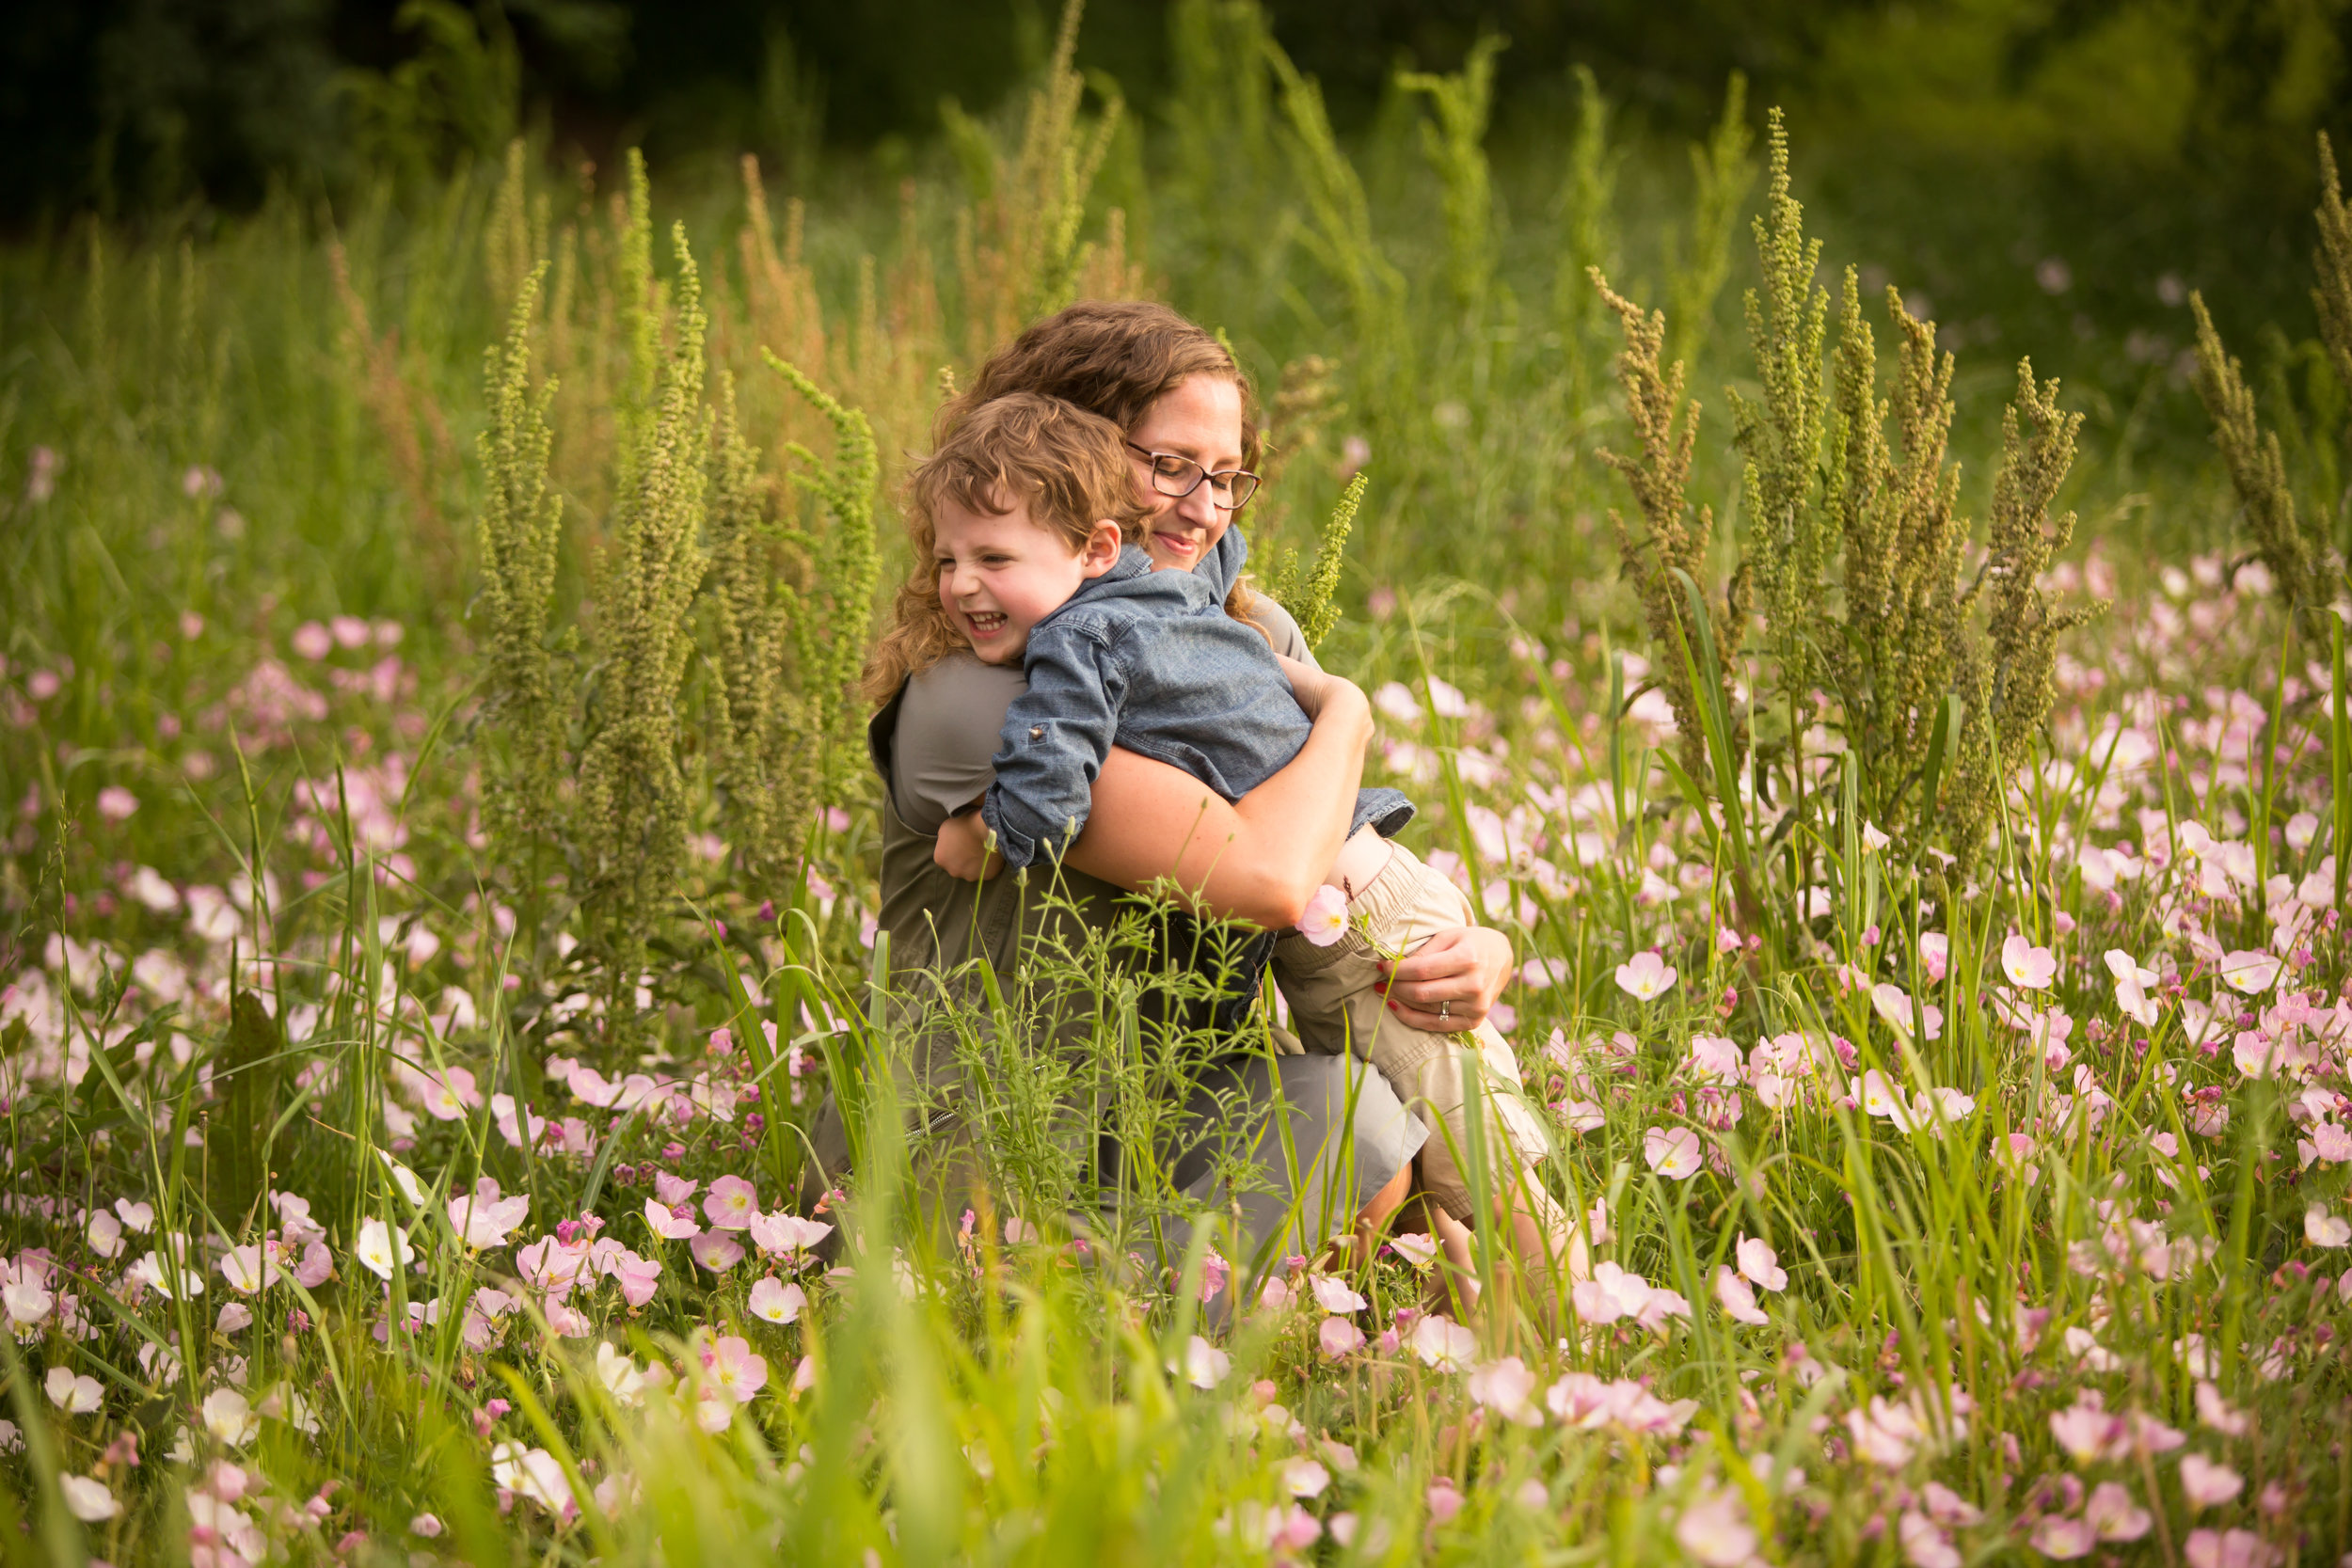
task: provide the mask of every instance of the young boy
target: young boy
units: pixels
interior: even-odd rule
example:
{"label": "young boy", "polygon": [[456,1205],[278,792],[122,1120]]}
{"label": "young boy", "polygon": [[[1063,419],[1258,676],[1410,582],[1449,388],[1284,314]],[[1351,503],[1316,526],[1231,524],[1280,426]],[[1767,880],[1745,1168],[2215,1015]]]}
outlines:
{"label": "young boy", "polygon": [[[960,875],[980,875],[992,831],[1004,863],[1017,868],[1064,849],[1088,819],[1092,781],[1113,745],[1176,766],[1232,800],[1263,784],[1298,754],[1311,728],[1266,640],[1222,609],[1247,556],[1241,530],[1230,526],[1197,571],[1157,571],[1135,539],[1141,517],[1116,426],[1057,400],[1020,393],[984,404],[914,472],[910,491],[933,540],[942,614],[983,662],[1024,665],[1029,686],[1009,709],[981,812],[951,820],[941,834],[938,862]],[[1367,927],[1317,945],[1294,936],[1277,945],[1277,974],[1308,1049],[1367,1058],[1417,1110],[1431,1132],[1420,1154],[1425,1189],[1454,1221],[1477,1224],[1464,1166],[1471,1155],[1467,1086],[1484,1077],[1482,1143],[1491,1191],[1516,1187],[1521,1238],[1566,1259],[1571,1243],[1565,1216],[1531,1173],[1548,1151],[1543,1131],[1522,1101],[1510,1045],[1488,1024],[1465,1037],[1422,1035],[1394,1019],[1376,993],[1382,947],[1392,957],[1470,916],[1459,892],[1401,847],[1378,843],[1343,892]],[[1350,834],[1371,826],[1385,840],[1411,817],[1413,805],[1393,789],[1359,791]]]}

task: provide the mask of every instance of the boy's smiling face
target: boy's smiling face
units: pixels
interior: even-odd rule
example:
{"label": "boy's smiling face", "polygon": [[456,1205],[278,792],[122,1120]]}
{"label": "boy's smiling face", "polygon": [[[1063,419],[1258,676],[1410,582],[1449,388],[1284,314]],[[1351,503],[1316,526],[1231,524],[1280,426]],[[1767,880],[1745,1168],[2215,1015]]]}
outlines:
{"label": "boy's smiling face", "polygon": [[1022,661],[1031,627],[1069,600],[1084,581],[1100,576],[1118,561],[1120,546],[1119,524],[1105,519],[1095,524],[1083,547],[1074,549],[1062,531],[1032,521],[1027,501],[1014,498],[1010,510],[999,515],[973,511],[951,499],[942,499],[933,520],[935,563],[942,604],[978,658],[989,664],[1016,665]]}

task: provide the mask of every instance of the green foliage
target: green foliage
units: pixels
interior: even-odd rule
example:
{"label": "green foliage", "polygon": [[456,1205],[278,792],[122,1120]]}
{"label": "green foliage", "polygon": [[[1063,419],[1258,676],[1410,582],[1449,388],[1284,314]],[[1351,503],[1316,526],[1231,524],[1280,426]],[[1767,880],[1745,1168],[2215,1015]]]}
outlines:
{"label": "green foliage", "polygon": [[1302,582],[1298,578],[1296,555],[1286,552],[1266,578],[1265,590],[1293,615],[1310,649],[1319,646],[1342,614],[1336,595],[1344,561],[1343,550],[1369,481],[1360,471],[1348,482],[1336,505],[1319,528],[1314,562]]}
{"label": "green foliage", "polygon": [[1492,106],[1495,57],[1507,44],[1500,35],[1487,33],[1474,44],[1460,72],[1441,75],[1404,71],[1396,79],[1401,90],[1426,95],[1432,119],[1422,123],[1423,152],[1441,180],[1448,251],[1448,277],[1456,305],[1472,321],[1485,309],[1496,262],[1495,223],[1487,161],[1482,146]]}
{"label": "green foliage", "polygon": [[535,879],[563,824],[559,780],[564,776],[564,738],[568,721],[549,644],[563,517],[562,497],[549,484],[548,462],[553,435],[547,418],[557,388],[551,381],[532,388],[531,343],[544,265],[529,273],[516,293],[504,343],[485,352],[485,397],[489,420],[476,442],[483,478],[483,501],[476,535],[476,563],[482,581],[484,817],[498,860],[527,882]]}
{"label": "green foliage", "polygon": [[712,428],[707,491],[710,607],[717,646],[710,666],[718,687],[711,751],[713,775],[740,863],[755,886],[780,879],[801,844],[802,828],[816,799],[821,759],[812,702],[794,682],[802,600],[792,581],[805,564],[771,515],[772,496],[759,470],[759,453],[742,436],[733,379],[723,372]]}
{"label": "green foliage", "polygon": [[[1710,580],[1714,521],[1711,508],[1702,505],[1693,513],[1685,496],[1702,408],[1683,395],[1683,366],[1661,367],[1665,325],[1663,311],[1644,312],[1612,289],[1596,268],[1591,283],[1622,322],[1627,344],[1617,362],[1617,373],[1640,449],[1632,454],[1600,451],[1602,460],[1627,479],[1644,527],[1638,537],[1614,507],[1609,513],[1626,574],[1633,581],[1653,642],[1661,652],[1662,681],[1674,709],[1686,770],[1695,775],[1705,771],[1705,727],[1692,667],[1679,656],[1692,606],[1677,580],[1677,572],[1694,582]],[[1719,623],[1730,629],[1741,623],[1744,608],[1724,607]]]}
{"label": "green foliage", "polygon": [[1787,688],[1806,703],[1820,650],[1804,633],[1811,610],[1822,603],[1834,542],[1832,516],[1819,505],[1820,451],[1827,400],[1821,363],[1829,295],[1814,283],[1821,243],[1803,234],[1802,207],[1791,195],[1786,130],[1776,108],[1768,118],[1770,180],[1764,211],[1752,221],[1764,285],[1746,293],[1745,309],[1751,350],[1764,395],[1760,404],[1731,392],[1736,441],[1744,458],[1741,490],[1743,518],[1755,545],[1745,557],[1754,593]]}
{"label": "green foliage", "polygon": [[420,183],[440,173],[460,154],[487,161],[513,142],[520,118],[520,56],[511,30],[498,8],[469,9],[450,0],[404,0],[392,17],[395,30],[417,35],[418,53],[387,71],[344,71],[336,83],[352,114],[355,149],[367,166],[395,172],[405,183]]}
{"label": "green foliage", "polygon": [[689,807],[679,754],[679,693],[692,644],[690,610],[707,562],[702,544],[711,420],[703,401],[705,331],[699,278],[681,224],[675,227],[675,341],[660,371],[658,402],[633,432],[625,424],[620,493],[598,578],[592,645],[595,687],[580,768],[576,832],[581,894],[615,989],[642,963],[644,947],[665,918],[684,870]]}
{"label": "green foliage", "polygon": [[814,495],[831,516],[831,528],[803,539],[811,563],[810,610],[796,619],[801,668],[805,673],[801,699],[811,708],[806,732],[824,761],[819,772],[829,802],[851,797],[866,772],[861,740],[863,710],[857,694],[881,568],[874,512],[880,470],[875,439],[865,413],[841,404],[797,369],[770,353],[767,363],[832,427],[835,446],[829,465],[797,442],[787,449],[803,466],[789,473],[790,483]]}
{"label": "green foliage", "polygon": [[234,994],[215,1075],[225,1088],[219,1114],[207,1130],[207,1199],[214,1213],[229,1226],[241,1228],[248,1223],[267,1185],[269,1144],[278,1119],[280,1085],[285,1075],[287,1046],[284,1031],[257,992],[241,990]]}
{"label": "green foliage", "polygon": [[[1694,193],[1689,260],[1674,271],[1669,289],[1669,316],[1677,325],[1673,356],[1685,363],[1696,363],[1711,333],[1716,301],[1731,274],[1732,240],[1756,175],[1747,119],[1747,82],[1743,73],[1733,71],[1726,88],[1722,114],[1707,143],[1690,148]],[[1589,77],[1580,77],[1580,91],[1593,91],[1585,87]]]}

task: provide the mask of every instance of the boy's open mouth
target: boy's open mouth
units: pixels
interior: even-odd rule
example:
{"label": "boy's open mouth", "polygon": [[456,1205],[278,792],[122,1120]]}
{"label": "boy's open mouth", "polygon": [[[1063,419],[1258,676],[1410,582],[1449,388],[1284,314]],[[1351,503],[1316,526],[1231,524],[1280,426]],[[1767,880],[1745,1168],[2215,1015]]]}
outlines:
{"label": "boy's open mouth", "polygon": [[1009,621],[1008,613],[1000,611],[965,611],[967,623],[976,636],[986,637],[993,636],[1003,629]]}

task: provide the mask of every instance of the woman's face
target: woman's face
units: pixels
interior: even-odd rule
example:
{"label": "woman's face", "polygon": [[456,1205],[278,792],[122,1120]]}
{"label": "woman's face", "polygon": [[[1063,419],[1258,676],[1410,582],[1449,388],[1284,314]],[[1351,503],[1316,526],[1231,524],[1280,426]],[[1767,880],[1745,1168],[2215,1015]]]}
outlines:
{"label": "woman's face", "polygon": [[1215,505],[1211,485],[1204,483],[1182,499],[1162,495],[1153,486],[1151,459],[1133,448],[1187,458],[1213,473],[1241,467],[1242,400],[1239,385],[1230,378],[1196,372],[1153,402],[1128,435],[1129,455],[1138,494],[1151,508],[1146,545],[1157,569],[1195,569],[1231,524],[1232,514]]}

